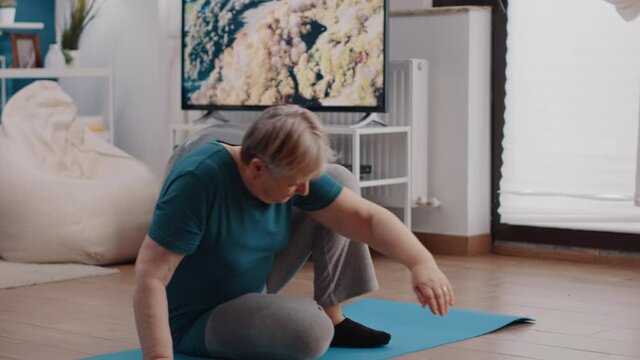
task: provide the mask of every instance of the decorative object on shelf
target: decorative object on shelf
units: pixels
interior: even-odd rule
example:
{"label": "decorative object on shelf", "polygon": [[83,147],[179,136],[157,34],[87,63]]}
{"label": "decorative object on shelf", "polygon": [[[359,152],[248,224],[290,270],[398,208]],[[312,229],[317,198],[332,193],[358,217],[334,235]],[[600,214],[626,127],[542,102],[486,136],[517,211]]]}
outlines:
{"label": "decorative object on shelf", "polygon": [[83,116],[78,115],[75,120],[82,124],[92,133],[100,137],[105,141],[110,142],[110,131],[104,127],[104,120],[102,116],[88,115],[81,115]]}
{"label": "decorative object on shelf", "polygon": [[74,68],[80,67],[80,54],[79,50],[63,50],[63,56],[64,56],[67,67]]}
{"label": "decorative object on shelf", "polygon": [[59,44],[55,43],[49,45],[49,49],[45,57],[44,64],[45,68],[64,68],[66,64],[65,58]]}
{"label": "decorative object on shelf", "polygon": [[80,39],[83,32],[86,27],[95,17],[98,11],[95,7],[96,1],[94,0],[73,0],[70,8],[69,17],[65,22],[61,40],[62,50],[65,57],[66,63],[69,67],[75,67],[79,66],[79,54],[78,52]]}
{"label": "decorative object on shelf", "polygon": [[16,10],[17,4],[17,0],[0,0],[0,24],[10,24],[14,23],[15,19]]}
{"label": "decorative object on shelf", "polygon": [[27,34],[13,33],[10,35],[13,59],[12,66],[14,68],[37,68],[42,67],[41,53],[40,48],[40,40],[38,34]]}

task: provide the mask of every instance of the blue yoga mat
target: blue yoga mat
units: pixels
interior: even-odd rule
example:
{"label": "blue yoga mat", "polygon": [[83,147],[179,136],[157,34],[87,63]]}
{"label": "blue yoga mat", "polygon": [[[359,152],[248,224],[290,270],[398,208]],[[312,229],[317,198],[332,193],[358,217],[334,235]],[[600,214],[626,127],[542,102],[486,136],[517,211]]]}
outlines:
{"label": "blue yoga mat", "polygon": [[[417,304],[374,299],[364,299],[347,306],[342,310],[346,316],[373,328],[384,330],[392,334],[391,342],[385,347],[369,349],[330,348],[320,359],[325,360],[341,359],[358,360],[365,360],[388,359],[393,357],[479,336],[515,323],[533,321],[533,319],[522,317],[452,308],[447,316],[443,317],[432,315],[428,309],[423,309]],[[139,348],[122,352],[114,353],[89,358],[86,360],[138,360],[142,358]],[[176,354],[175,360],[199,360],[204,359]]]}

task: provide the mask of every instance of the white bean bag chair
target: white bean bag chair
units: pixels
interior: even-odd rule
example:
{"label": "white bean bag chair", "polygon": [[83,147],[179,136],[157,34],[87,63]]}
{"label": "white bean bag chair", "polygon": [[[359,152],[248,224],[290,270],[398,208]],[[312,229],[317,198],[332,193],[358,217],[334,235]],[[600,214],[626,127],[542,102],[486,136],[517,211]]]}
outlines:
{"label": "white bean bag chair", "polygon": [[4,108],[0,130],[0,257],[6,260],[21,262],[74,262],[90,264],[104,264],[124,262],[134,259],[147,230],[159,189],[159,180],[143,163],[108,143],[76,121],[76,105],[55,81],[38,81],[24,88],[13,96]]}

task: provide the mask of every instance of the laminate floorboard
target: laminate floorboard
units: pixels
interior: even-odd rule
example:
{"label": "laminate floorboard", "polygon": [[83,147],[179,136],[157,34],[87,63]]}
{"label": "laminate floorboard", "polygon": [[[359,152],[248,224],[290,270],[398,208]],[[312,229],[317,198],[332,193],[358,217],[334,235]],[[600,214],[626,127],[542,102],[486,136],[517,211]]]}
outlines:
{"label": "laminate floorboard", "polygon": [[[457,360],[572,359],[622,360],[640,359],[640,268],[628,266],[578,263],[494,255],[472,257],[436,256],[438,262],[453,284],[457,300],[456,306],[468,309],[497,312],[536,318],[536,323],[517,325],[480,337],[398,357],[402,360],[437,359]],[[0,290],[0,360],[57,360],[74,359],[138,346],[132,309],[133,265],[120,265],[120,274],[26,287]],[[408,271],[399,264],[380,256],[374,256],[374,262],[381,289],[366,296],[402,301],[415,301]],[[307,264],[283,291],[290,294],[312,296],[312,264]]]}

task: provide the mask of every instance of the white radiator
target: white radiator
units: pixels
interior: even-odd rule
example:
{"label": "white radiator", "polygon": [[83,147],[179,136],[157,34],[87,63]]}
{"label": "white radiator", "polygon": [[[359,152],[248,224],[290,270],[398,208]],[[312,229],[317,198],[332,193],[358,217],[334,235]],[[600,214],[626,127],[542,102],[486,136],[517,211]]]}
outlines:
{"label": "white radiator", "polygon": [[[411,154],[406,154],[404,134],[363,135],[361,146],[361,165],[372,165],[372,173],[360,176],[362,180],[371,180],[407,176],[407,159],[411,159],[412,166],[410,180],[410,195],[412,206],[426,205],[428,196],[428,150],[427,146],[428,132],[428,62],[423,59],[410,59],[390,62],[387,84],[388,113],[378,115],[388,126],[411,126]],[[373,201],[388,207],[403,207],[405,186],[400,185],[363,188],[363,195]],[[338,163],[350,163],[352,147],[352,138],[346,135],[331,135],[332,146],[339,155]],[[363,115],[356,113],[318,113],[326,125],[350,125],[356,123]]]}

